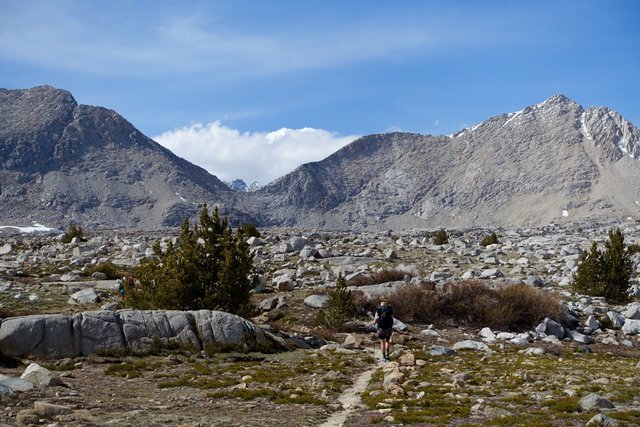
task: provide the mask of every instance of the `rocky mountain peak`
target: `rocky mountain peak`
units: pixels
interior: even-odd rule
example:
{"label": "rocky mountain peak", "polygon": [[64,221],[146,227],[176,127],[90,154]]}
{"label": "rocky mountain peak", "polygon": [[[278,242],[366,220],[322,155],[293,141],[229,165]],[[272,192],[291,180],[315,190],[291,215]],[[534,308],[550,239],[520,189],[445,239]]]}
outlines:
{"label": "rocky mountain peak", "polygon": [[[586,113],[581,105],[561,93],[516,112],[497,115],[448,137],[400,133],[364,136],[320,162],[305,165],[259,192],[270,209],[263,210],[266,223],[289,224],[298,211],[296,224],[360,227],[400,227],[481,225],[529,225],[547,223],[568,217],[577,218],[638,210],[633,205],[640,183],[640,173],[637,179],[622,169],[638,165],[616,165],[621,173],[613,173],[611,168],[602,167],[603,152],[614,161],[626,152],[633,156],[639,155],[637,128],[609,109],[589,109]],[[594,150],[585,135],[589,136],[600,149]]]}
{"label": "rocky mountain peak", "polygon": [[391,228],[489,226],[532,226],[564,219],[637,215],[637,196],[640,185],[640,170],[634,160],[640,158],[640,130],[617,113],[605,107],[584,108],[561,93],[516,112],[497,115],[449,137],[402,133],[363,136],[319,162],[308,163],[256,191],[248,191],[245,182],[236,182],[243,191],[234,191],[204,170],[180,158],[142,134],[119,114],[106,108],[78,105],[69,92],[45,86],[24,90],[0,90],[0,216],[6,221],[37,222],[62,229],[72,222],[89,226],[122,227],[149,229],[179,225],[186,216],[195,217],[203,201],[239,222],[252,222],[260,226],[286,226],[387,229]]}
{"label": "rocky mountain peak", "polygon": [[554,95],[543,102],[542,105],[546,105],[551,106],[549,105],[568,104],[574,104],[578,105],[577,103],[563,94],[556,94]]}
{"label": "rocky mountain peak", "polygon": [[599,147],[604,151],[604,156],[612,162],[616,162],[626,155],[636,159],[640,158],[640,130],[618,113],[606,107],[590,107],[585,111],[581,117],[581,129],[588,140],[592,141],[594,145]]}
{"label": "rocky mountain peak", "polygon": [[475,139],[479,137],[485,138],[490,135],[494,136],[498,133],[517,131],[524,126],[542,126],[553,127],[560,123],[565,123],[568,121],[579,122],[580,115],[584,111],[581,105],[562,94],[557,94],[540,103],[528,106],[519,111],[494,116],[471,127],[463,129],[449,136],[454,138],[461,137]]}
{"label": "rocky mountain peak", "polygon": [[46,167],[53,157],[54,148],[62,136],[67,125],[72,119],[77,103],[71,94],[67,91],[53,88],[49,86],[40,86],[34,88],[22,90],[12,90],[0,89],[0,163],[3,168],[21,170],[25,172],[31,172],[38,171]]}
{"label": "rocky mountain peak", "polygon": [[70,223],[96,226],[152,229],[180,224],[185,216],[196,215],[201,203],[217,204],[224,213],[225,195],[231,192],[222,182],[202,169],[178,157],[143,134],[116,112],[105,108],[78,104],[69,92],[46,86],[23,90],[0,90],[0,215],[4,221],[27,223],[35,221],[64,229]]}

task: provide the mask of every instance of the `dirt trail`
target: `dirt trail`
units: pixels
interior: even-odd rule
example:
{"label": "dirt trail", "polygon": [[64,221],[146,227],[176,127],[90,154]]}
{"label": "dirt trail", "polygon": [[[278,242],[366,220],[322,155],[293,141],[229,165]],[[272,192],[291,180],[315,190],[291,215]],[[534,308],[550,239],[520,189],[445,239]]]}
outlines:
{"label": "dirt trail", "polygon": [[365,390],[371,379],[373,374],[378,368],[377,366],[361,373],[354,383],[353,386],[346,390],[338,399],[343,409],[333,414],[322,424],[318,427],[342,427],[350,414],[356,411],[361,404],[361,393]]}

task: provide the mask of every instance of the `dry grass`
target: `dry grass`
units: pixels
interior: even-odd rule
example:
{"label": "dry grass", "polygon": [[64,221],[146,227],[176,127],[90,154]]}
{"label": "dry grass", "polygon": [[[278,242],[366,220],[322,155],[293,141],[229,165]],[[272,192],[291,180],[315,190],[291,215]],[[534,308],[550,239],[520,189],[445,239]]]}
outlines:
{"label": "dry grass", "polygon": [[436,301],[435,287],[431,284],[419,285],[407,284],[397,288],[383,298],[380,298],[370,301],[370,305],[374,310],[384,298],[393,308],[395,316],[406,322],[417,321],[427,321],[428,316],[433,310],[432,304]]}
{"label": "dry grass", "polygon": [[[436,290],[433,285],[405,285],[388,294],[385,298],[394,308],[395,316],[406,321],[412,321],[445,325],[463,325],[477,327],[489,327],[496,330],[520,331],[529,330],[546,317],[563,322],[563,312],[558,300],[555,296],[532,286],[520,285],[510,285],[494,289],[489,287],[480,281],[463,281],[448,284],[441,290]],[[371,304],[379,301],[370,301]]]}

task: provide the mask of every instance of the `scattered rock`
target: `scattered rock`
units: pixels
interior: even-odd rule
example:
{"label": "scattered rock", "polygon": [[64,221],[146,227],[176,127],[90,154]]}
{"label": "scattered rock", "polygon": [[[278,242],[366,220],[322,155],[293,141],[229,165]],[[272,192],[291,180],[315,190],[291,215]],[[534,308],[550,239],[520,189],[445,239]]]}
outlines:
{"label": "scattered rock", "polygon": [[329,295],[325,294],[315,294],[309,296],[304,299],[304,304],[310,307],[317,308],[327,308],[329,305]]}
{"label": "scattered rock", "polygon": [[586,425],[588,427],[615,427],[619,426],[618,421],[604,414],[597,414],[588,421]]}
{"label": "scattered rock", "polygon": [[60,383],[59,377],[55,375],[47,369],[35,363],[31,363],[25,370],[23,374],[21,375],[21,379],[28,381],[32,383],[37,386],[43,386],[41,387],[59,385]]}
{"label": "scattered rock", "polygon": [[491,349],[484,343],[472,340],[467,340],[458,342],[453,345],[453,350],[472,350],[483,351],[489,353],[491,352]]}
{"label": "scattered rock", "polygon": [[612,409],[616,407],[612,402],[605,398],[599,395],[594,393],[587,396],[581,399],[579,403],[579,406],[582,411],[590,411],[594,409]]}

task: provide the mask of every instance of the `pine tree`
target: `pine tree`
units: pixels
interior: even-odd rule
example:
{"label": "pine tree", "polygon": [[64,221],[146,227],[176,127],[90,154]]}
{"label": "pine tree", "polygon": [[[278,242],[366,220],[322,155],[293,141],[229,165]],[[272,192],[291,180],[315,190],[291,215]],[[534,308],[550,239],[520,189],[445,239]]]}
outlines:
{"label": "pine tree", "polygon": [[626,302],[629,298],[629,293],[632,263],[629,254],[624,245],[624,237],[620,229],[609,230],[608,236],[609,238],[605,243],[605,250],[602,256],[602,260],[604,269],[605,297],[612,302]]}
{"label": "pine tree", "polygon": [[240,314],[248,314],[250,307],[249,298],[252,285],[250,277],[253,267],[248,247],[241,236],[232,232],[228,225],[228,219],[221,219],[216,208],[209,216],[206,203],[201,212],[198,223],[192,228],[187,218],[182,224],[180,236],[175,244],[170,242],[164,252],[157,241],[153,246],[157,257],[145,258],[135,272],[141,287],[126,290],[125,303],[132,308],[145,309],[174,309],[179,310],[218,309]]}
{"label": "pine tree", "polygon": [[341,328],[347,322],[356,317],[357,311],[351,292],[347,288],[346,279],[340,274],[336,282],[336,286],[330,294],[328,309],[316,318],[316,322],[325,326],[336,328]]}
{"label": "pine tree", "polygon": [[624,302],[629,299],[628,290],[629,292],[632,264],[629,253],[624,244],[624,237],[620,229],[613,229],[608,231],[608,239],[605,243],[605,249],[602,251],[598,249],[596,242],[592,243],[591,250],[583,254],[581,261],[576,272],[573,277],[572,288],[577,291],[588,295],[605,297],[609,302]]}
{"label": "pine tree", "polygon": [[602,255],[597,246],[597,242],[593,242],[590,251],[583,253],[577,270],[573,277],[572,287],[575,291],[590,295],[599,296],[604,294],[603,269]]}

